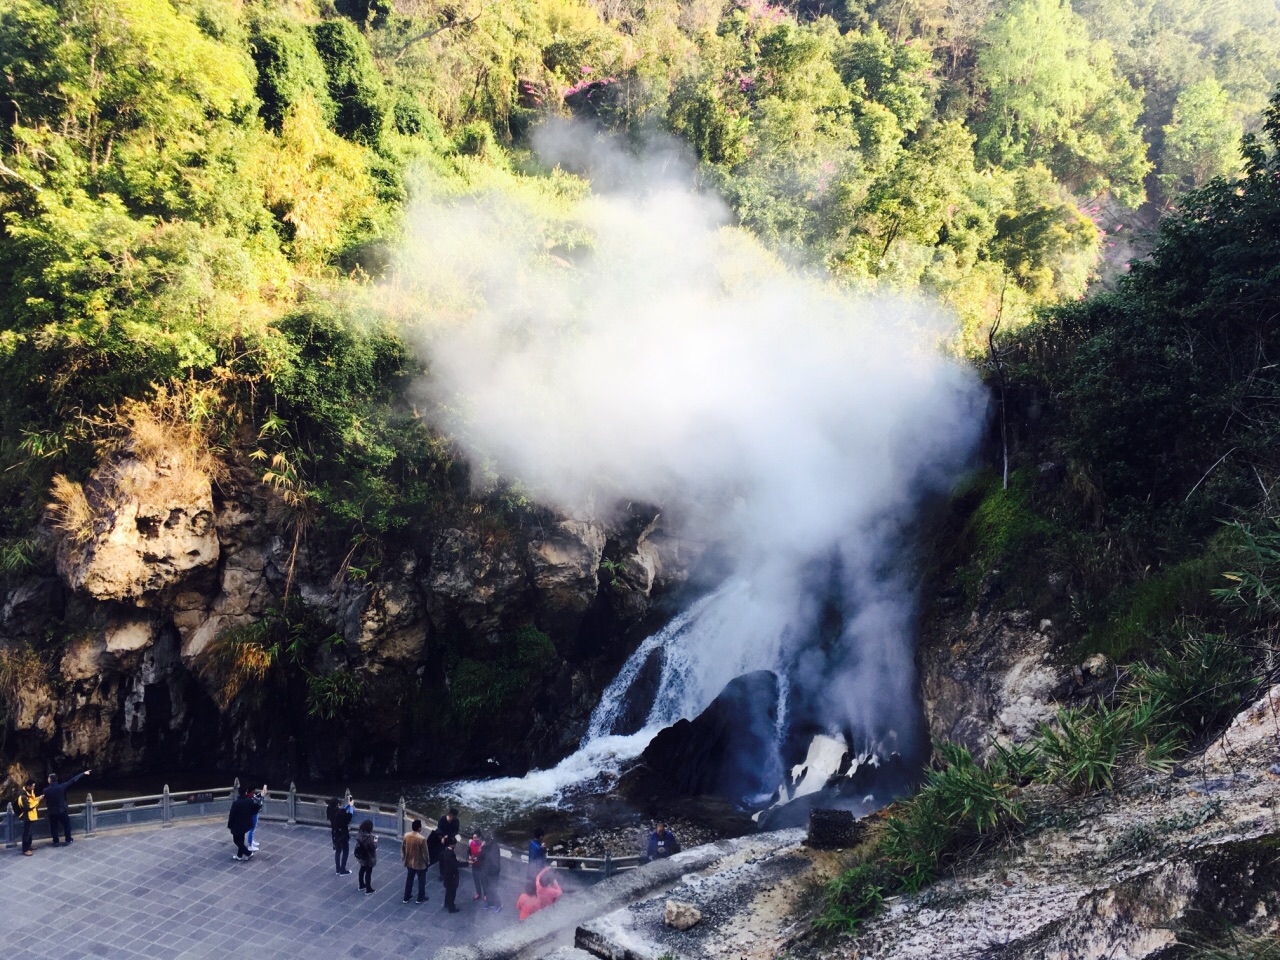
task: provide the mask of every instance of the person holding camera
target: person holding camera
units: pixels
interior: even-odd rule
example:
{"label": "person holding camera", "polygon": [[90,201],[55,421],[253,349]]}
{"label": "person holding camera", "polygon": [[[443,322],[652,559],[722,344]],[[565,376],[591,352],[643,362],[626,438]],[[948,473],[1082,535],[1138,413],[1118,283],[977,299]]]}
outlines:
{"label": "person holding camera", "polygon": [[352,872],[346,867],[350,851],[350,826],[354,813],[354,807],[350,800],[342,800],[335,797],[330,799],[327,809],[327,817],[331,826],[331,834],[334,853],[336,874],[345,876]]}
{"label": "person holding camera", "polygon": [[32,856],[33,837],[32,832],[34,823],[38,817],[38,805],[41,799],[35,792],[36,784],[35,779],[28,779],[17,800],[17,812],[22,824],[23,831],[22,842],[22,851],[24,856]]}
{"label": "person holding camera", "polygon": [[260,813],[264,806],[268,788],[265,783],[261,789],[254,792],[252,798],[256,806],[251,827],[246,835],[245,841],[247,849],[251,852],[256,852],[260,849],[255,840],[255,835]]}

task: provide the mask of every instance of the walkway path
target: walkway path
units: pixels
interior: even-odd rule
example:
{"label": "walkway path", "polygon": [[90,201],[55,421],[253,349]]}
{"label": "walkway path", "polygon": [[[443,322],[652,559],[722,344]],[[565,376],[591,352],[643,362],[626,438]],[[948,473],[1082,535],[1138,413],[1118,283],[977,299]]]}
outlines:
{"label": "walkway path", "polygon": [[124,960],[248,956],[254,960],[352,958],[430,957],[442,947],[465,945],[518,923],[515,906],[524,867],[504,862],[503,909],[497,915],[474,904],[470,873],[464,870],[458,896],[458,915],[443,910],[443,889],[434,868],[428,876],[428,903],[402,904],[404,873],[396,840],[382,837],[374,878],[375,894],[366,896],[357,889],[356,862],[350,859],[351,876],[335,875],[327,829],[263,822],[256,836],[261,849],[248,864],[234,862],[230,835],[222,823],[197,823],[80,838],[70,847],[51,847],[47,836],[37,840],[34,857],[24,858],[18,850],[0,850],[0,943],[8,956],[57,960],[98,957]]}

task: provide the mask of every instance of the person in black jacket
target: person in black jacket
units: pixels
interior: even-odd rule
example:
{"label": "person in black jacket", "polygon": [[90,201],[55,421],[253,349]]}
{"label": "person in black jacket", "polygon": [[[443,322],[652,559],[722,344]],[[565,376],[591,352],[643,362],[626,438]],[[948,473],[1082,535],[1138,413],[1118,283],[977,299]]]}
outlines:
{"label": "person in black jacket", "polygon": [[375,892],[371,884],[372,878],[372,872],[377,860],[378,837],[374,834],[374,825],[372,820],[366,819],[360,826],[355,847],[355,858],[360,865],[359,876],[359,886],[367,895]]}
{"label": "person in black jacket", "polygon": [[438,829],[436,829],[427,834],[426,841],[428,857],[429,867],[439,862],[443,845],[447,838],[443,837]]}
{"label": "person in black jacket", "polygon": [[457,808],[450,808],[445,816],[440,818],[438,822],[437,831],[443,839],[447,842],[447,838],[451,837],[456,840],[462,836]]}
{"label": "person in black jacket", "polygon": [[499,877],[501,869],[501,852],[496,838],[491,838],[483,844],[474,869],[479,871],[487,902],[483,905],[484,909],[499,912],[501,908],[499,885]]}
{"label": "person in black jacket", "polygon": [[86,770],[63,783],[58,783],[56,774],[49,775],[47,784],[42,793],[45,803],[53,846],[59,846],[58,828],[61,823],[66,845],[73,842],[71,834],[66,793],[68,788],[82,778],[90,775],[91,770]]}
{"label": "person in black jacket", "polygon": [[327,814],[331,827],[331,832],[335,861],[335,871],[338,875],[349,876],[351,872],[346,866],[350,851],[350,826],[354,813],[354,807],[349,801],[345,802],[332,797],[328,805]]}
{"label": "person in black jacket", "polygon": [[440,859],[440,870],[445,892],[444,903],[446,910],[451,913],[460,912],[454,903],[459,882],[459,866],[455,848],[456,839],[450,834],[444,838]]}
{"label": "person in black jacket", "polygon": [[245,788],[239,798],[232,802],[227,825],[237,849],[237,853],[232,859],[238,862],[246,862],[252,859],[253,854],[245,845],[245,835],[253,828],[254,818],[259,808],[254,799],[252,788]]}

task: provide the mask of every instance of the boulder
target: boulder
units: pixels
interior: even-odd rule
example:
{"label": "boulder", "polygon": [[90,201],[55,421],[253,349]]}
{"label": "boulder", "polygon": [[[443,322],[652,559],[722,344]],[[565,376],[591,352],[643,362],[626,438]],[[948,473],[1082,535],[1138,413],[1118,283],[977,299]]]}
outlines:
{"label": "boulder", "polygon": [[102,465],[95,473],[91,486],[95,520],[83,543],[64,535],[57,546],[57,570],[68,586],[101,600],[130,601],[141,606],[158,593],[183,581],[195,571],[214,567],[219,559],[219,543],[214,521],[214,506],[209,481],[172,477],[163,464],[145,463],[129,457]]}
{"label": "boulder", "polygon": [[695,720],[682,720],[660,732],[643,752],[638,767],[627,777],[626,789],[634,796],[664,797],[714,795],[737,801],[771,792],[782,778],[776,745],[778,681],[771,671],[758,671],[735,678]]}
{"label": "boulder", "polygon": [[568,613],[583,613],[594,599],[599,589],[598,575],[607,536],[601,526],[587,521],[565,520],[557,522],[544,538],[532,540],[526,549],[532,582],[542,596],[543,603],[549,608]]}
{"label": "boulder", "polygon": [[668,899],[665,904],[664,915],[664,924],[681,931],[687,931],[702,920],[702,913],[693,905],[686,902]]}
{"label": "boulder", "polygon": [[513,608],[521,606],[527,586],[525,568],[505,543],[483,543],[475,531],[450,528],[443,531],[432,545],[428,575],[424,583],[426,610],[434,624],[460,623],[472,635],[497,635],[501,632],[506,614]]}

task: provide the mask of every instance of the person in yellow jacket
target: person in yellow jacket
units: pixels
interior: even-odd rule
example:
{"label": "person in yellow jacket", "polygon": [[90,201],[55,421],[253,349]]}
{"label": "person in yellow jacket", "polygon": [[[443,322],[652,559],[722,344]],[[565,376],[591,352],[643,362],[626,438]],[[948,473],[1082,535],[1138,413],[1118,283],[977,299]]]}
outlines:
{"label": "person in yellow jacket", "polygon": [[32,833],[33,824],[38,818],[38,812],[37,808],[42,798],[35,793],[36,783],[34,779],[30,779],[26,782],[24,790],[19,794],[17,802],[17,811],[23,827],[23,837],[22,848],[24,856],[31,856],[33,840]]}

